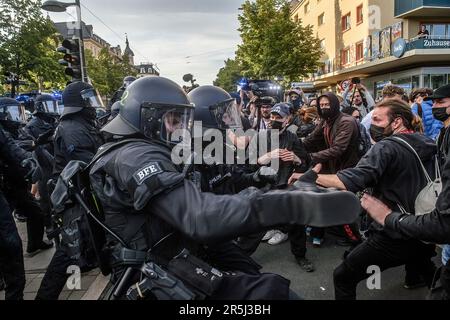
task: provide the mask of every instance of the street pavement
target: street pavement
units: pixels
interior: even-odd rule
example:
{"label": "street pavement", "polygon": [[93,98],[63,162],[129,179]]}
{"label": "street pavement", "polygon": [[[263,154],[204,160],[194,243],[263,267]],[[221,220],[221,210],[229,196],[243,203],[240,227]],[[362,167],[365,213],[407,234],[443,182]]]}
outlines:
{"label": "street pavement", "polygon": [[[281,275],[291,280],[291,288],[302,297],[307,300],[334,300],[333,271],[341,262],[344,253],[347,248],[335,245],[335,239],[327,235],[325,242],[321,248],[315,248],[308,242],[308,251],[306,255],[315,265],[316,271],[312,273],[307,273],[301,270],[290,250],[289,241],[277,246],[272,246],[263,242],[252,257],[260,264],[264,267],[262,272],[273,272]],[[366,280],[360,283],[357,290],[357,300],[424,300],[428,292],[426,288],[411,290],[403,289],[404,277],[404,267],[398,267],[386,271],[381,274],[381,290],[369,290],[366,285]],[[435,260],[437,265],[441,265],[437,256]]]}
{"label": "street pavement", "polygon": [[[262,243],[253,257],[256,261],[264,267],[262,272],[272,272],[277,273],[291,280],[291,288],[304,299],[311,300],[334,300],[334,290],[332,277],[334,268],[340,264],[344,252],[347,248],[336,246],[334,238],[328,236],[321,248],[314,248],[309,242],[307,256],[315,265],[316,271],[312,273],[307,273],[301,270],[290,251],[289,241],[277,246],[271,246],[266,243]],[[365,281],[361,282],[358,288],[357,295],[360,300],[424,300],[428,291],[424,288],[413,290],[403,289],[404,273],[404,266],[383,272],[381,278],[381,290],[368,290]],[[27,282],[24,296],[25,300],[31,300],[35,297],[45,272],[46,268],[52,257],[54,249],[43,252],[31,258],[25,257],[26,278]],[[100,274],[97,269],[82,276],[81,285],[81,290],[70,290],[66,288],[61,294],[59,300],[65,300],[96,299],[100,294],[107,280]],[[24,243],[24,251],[26,247],[26,231],[25,224],[19,222],[18,229]],[[0,292],[0,300],[4,300],[4,292]],[[436,263],[439,264],[439,257],[436,257]]]}

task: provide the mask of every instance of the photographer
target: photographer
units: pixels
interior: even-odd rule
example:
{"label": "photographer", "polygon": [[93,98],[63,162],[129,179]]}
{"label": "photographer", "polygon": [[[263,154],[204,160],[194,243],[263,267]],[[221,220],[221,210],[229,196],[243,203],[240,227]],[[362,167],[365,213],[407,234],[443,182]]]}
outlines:
{"label": "photographer", "polygon": [[271,118],[271,110],[273,106],[274,106],[276,102],[274,98],[270,97],[265,97],[259,98],[258,96],[254,95],[249,104],[250,112],[249,120],[252,125],[252,128],[258,131],[264,130],[268,129],[271,121],[270,116]]}
{"label": "photographer", "polygon": [[361,82],[360,78],[353,78],[352,83],[345,91],[343,95],[344,100],[342,104],[343,107],[347,107],[352,106],[357,108],[360,112],[362,119],[375,107],[375,102],[372,96],[369,91]]}

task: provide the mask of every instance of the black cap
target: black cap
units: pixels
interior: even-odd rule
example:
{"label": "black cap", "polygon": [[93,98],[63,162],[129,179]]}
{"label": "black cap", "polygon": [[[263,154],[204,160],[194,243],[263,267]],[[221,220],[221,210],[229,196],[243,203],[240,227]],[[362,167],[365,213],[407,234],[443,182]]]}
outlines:
{"label": "black cap", "polygon": [[434,100],[439,99],[450,98],[450,84],[441,87],[434,91],[433,95],[430,96],[425,99],[426,100]]}

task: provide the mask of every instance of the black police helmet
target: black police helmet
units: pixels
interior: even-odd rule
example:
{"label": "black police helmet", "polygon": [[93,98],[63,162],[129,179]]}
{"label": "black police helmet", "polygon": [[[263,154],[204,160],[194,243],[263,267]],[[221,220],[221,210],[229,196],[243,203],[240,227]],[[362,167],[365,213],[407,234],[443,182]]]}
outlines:
{"label": "black police helmet", "polygon": [[39,95],[34,101],[34,110],[33,114],[35,115],[40,114],[46,114],[52,116],[58,116],[59,114],[59,110],[58,106],[57,101],[53,96],[46,94],[42,94],[44,95]]}
{"label": "black police helmet", "polygon": [[23,106],[21,106],[19,102],[14,99],[10,98],[0,98],[0,121],[3,121],[7,123],[19,125],[25,123],[25,110]]}
{"label": "black police helmet", "polygon": [[[164,77],[149,76],[138,79],[129,86],[124,93],[120,102],[120,108],[119,115],[101,130],[114,135],[123,136],[129,136],[139,134],[153,140],[160,140],[164,142],[171,142],[166,135],[169,125],[174,124],[172,121],[180,122],[184,120],[183,125],[188,126],[192,126],[193,106],[189,101],[183,89],[176,83]],[[190,130],[190,127],[184,128]],[[182,129],[178,127],[175,129]]]}
{"label": "black police helmet", "polygon": [[61,117],[71,114],[77,113],[79,112],[88,106],[82,96],[82,92],[86,90],[94,90],[93,86],[87,83],[83,82],[76,82],[68,85],[65,89],[62,94],[62,101],[64,105],[64,110]]}
{"label": "black police helmet", "polygon": [[207,85],[197,88],[189,93],[188,96],[190,100],[195,106],[195,121],[197,122],[201,121],[203,128],[211,128],[224,130],[232,128],[233,129],[242,128],[242,124],[240,118],[236,105],[236,100],[227,92],[219,87]]}

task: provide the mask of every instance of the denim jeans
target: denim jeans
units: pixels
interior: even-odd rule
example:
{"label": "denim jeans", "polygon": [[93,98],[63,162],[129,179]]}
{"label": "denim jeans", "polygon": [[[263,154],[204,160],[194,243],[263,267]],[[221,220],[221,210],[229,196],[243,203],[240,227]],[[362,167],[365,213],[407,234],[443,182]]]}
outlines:
{"label": "denim jeans", "polygon": [[442,252],[442,262],[445,267],[450,260],[450,245],[445,245]]}

